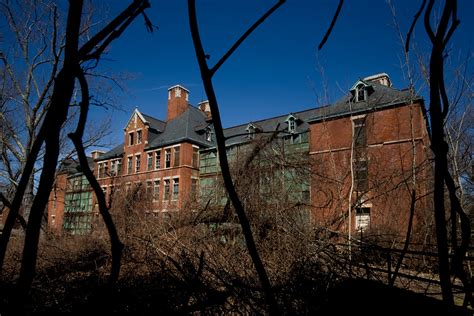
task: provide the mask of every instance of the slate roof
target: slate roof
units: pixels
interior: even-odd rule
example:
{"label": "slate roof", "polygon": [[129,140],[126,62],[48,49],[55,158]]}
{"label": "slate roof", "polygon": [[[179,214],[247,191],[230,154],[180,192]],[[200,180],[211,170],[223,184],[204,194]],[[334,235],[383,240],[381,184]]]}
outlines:
{"label": "slate roof", "polygon": [[117,158],[122,156],[124,151],[123,152],[124,143],[121,143],[121,144],[115,147],[111,150],[99,156],[96,160],[96,161]]}
{"label": "slate roof", "polygon": [[190,105],[186,111],[174,119],[167,122],[163,132],[152,136],[149,140],[149,145],[144,149],[147,150],[177,143],[184,141],[188,141],[205,147],[214,146],[215,144],[206,140],[205,130],[196,129],[197,126],[206,126],[206,116],[202,111]]}
{"label": "slate roof", "polygon": [[[148,150],[187,141],[204,147],[216,146],[214,142],[206,141],[205,128],[210,124],[206,122],[206,116],[202,111],[190,105],[186,111],[174,119],[167,122],[162,121],[145,114],[140,113],[146,121],[150,124],[148,139],[148,144],[144,150]],[[106,160],[121,157],[123,153],[124,142],[111,150],[103,154],[95,160],[97,161]]]}
{"label": "slate roof", "polygon": [[289,115],[293,115],[297,119],[296,124],[295,133],[300,133],[308,130],[309,128],[308,120],[316,115],[319,109],[313,109],[304,110],[299,112],[291,113],[267,119],[256,121],[224,129],[224,135],[227,139],[225,145],[229,146],[249,141],[247,127],[251,124],[260,129],[260,132],[264,132],[269,134],[277,130],[282,131],[282,136],[288,129],[288,124],[286,121]]}
{"label": "slate roof", "polygon": [[[82,169],[79,162],[77,160],[70,158],[62,160],[61,162],[58,171],[58,173],[66,173],[70,175],[81,172]],[[94,161],[92,157],[87,157],[88,163],[90,168],[93,169],[93,163]]]}
{"label": "slate roof", "polygon": [[[361,79],[357,82],[363,83],[368,91],[367,100],[359,102],[353,102],[354,90],[333,104],[322,107],[309,109],[301,111],[239,125],[224,129],[224,134],[226,138],[226,145],[229,146],[249,141],[248,132],[249,124],[255,126],[259,132],[272,133],[278,128],[282,133],[287,132],[288,128],[287,118],[292,114],[296,119],[296,128],[294,133],[300,133],[308,131],[310,123],[337,118],[348,115],[372,111],[405,103],[410,100],[411,94],[409,90],[398,90],[381,84]],[[215,147],[215,136],[211,142],[206,140],[206,129],[214,127],[206,121],[206,115],[197,108],[190,106],[185,112],[171,121],[165,122],[141,113],[150,125],[148,144],[145,150],[153,149],[186,141],[208,148]],[[123,143],[101,156],[96,160],[104,160],[123,156]],[[414,101],[422,98],[416,97]]]}
{"label": "slate roof", "polygon": [[[316,122],[335,118],[348,115],[372,111],[408,102],[412,96],[409,90],[399,90],[373,82],[365,82],[361,79],[360,81],[366,84],[369,88],[369,93],[366,101],[354,102],[352,93],[348,94],[336,102],[334,104],[319,108],[315,116],[309,119],[309,122]],[[420,97],[415,97],[413,101],[420,100]]]}
{"label": "slate roof", "polygon": [[166,122],[159,120],[153,117],[142,113],[142,115],[149,124],[150,128],[157,130],[155,131],[163,132],[164,128],[165,130]]}

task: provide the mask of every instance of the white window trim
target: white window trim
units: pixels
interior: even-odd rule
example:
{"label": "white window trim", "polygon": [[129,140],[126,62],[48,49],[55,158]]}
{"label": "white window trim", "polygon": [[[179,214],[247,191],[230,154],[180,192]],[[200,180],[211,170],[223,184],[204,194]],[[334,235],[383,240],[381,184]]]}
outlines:
{"label": "white window trim", "polygon": [[[142,144],[143,136],[143,132],[142,128],[138,129],[135,132],[137,136],[136,139],[137,137],[136,141],[136,145],[141,144]],[[141,132],[141,138],[139,143],[139,141],[138,134],[139,130]]]}
{"label": "white window trim", "polygon": [[174,189],[175,179],[180,179],[180,176],[174,176],[170,179],[172,179],[172,184],[170,180],[170,187],[171,201],[178,201],[179,199],[180,189],[179,191],[180,181],[178,184],[178,195],[176,199],[174,199]]}

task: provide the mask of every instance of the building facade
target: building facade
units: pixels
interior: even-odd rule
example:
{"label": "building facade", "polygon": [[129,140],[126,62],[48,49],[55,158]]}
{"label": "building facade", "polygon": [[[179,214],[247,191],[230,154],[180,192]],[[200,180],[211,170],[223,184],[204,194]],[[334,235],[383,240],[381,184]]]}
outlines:
{"label": "building facade", "polygon": [[[304,221],[336,230],[348,231],[354,234],[373,229],[380,229],[398,235],[406,225],[410,213],[412,192],[415,191],[416,222],[423,223],[423,210],[429,207],[421,197],[427,196],[427,182],[430,168],[427,153],[427,138],[423,114],[423,101],[410,92],[394,89],[387,74],[381,74],[358,80],[344,98],[331,105],[283,115],[224,129],[227,151],[238,192],[247,208],[288,209],[297,206]],[[168,109],[166,121],[158,120],[135,109],[124,129],[124,142],[108,152],[95,156],[94,170],[109,202],[117,192],[141,189],[152,199],[146,212],[161,214],[176,210],[185,210],[195,201],[193,208],[211,204],[221,208],[228,203],[220,173],[212,122],[207,101],[196,107],[188,105],[189,91],[178,84],[168,90]]]}

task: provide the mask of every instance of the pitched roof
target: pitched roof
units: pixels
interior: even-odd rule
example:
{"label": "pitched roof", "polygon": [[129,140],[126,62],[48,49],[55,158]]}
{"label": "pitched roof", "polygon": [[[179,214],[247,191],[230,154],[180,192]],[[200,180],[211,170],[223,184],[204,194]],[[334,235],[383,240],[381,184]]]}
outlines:
{"label": "pitched roof", "polygon": [[187,110],[176,118],[167,122],[162,132],[154,135],[151,140],[149,138],[149,144],[145,149],[151,149],[186,141],[192,142],[205,147],[214,146],[214,143],[206,140],[204,130],[196,127],[204,126],[207,124],[206,119],[206,114],[193,106],[189,106]]}
{"label": "pitched roof", "polygon": [[[82,172],[82,169],[80,165],[79,161],[76,160],[72,158],[69,158],[62,160],[60,164],[58,169],[58,173],[65,173],[71,175],[77,173]],[[92,157],[87,157],[88,164],[91,169],[93,169],[93,163],[94,161]]]}
{"label": "pitched roof", "polygon": [[315,116],[309,119],[309,122],[316,122],[353,114],[376,110],[405,103],[412,99],[413,101],[422,99],[419,97],[413,97],[409,90],[399,90],[373,82],[365,82],[371,89],[365,101],[355,102],[353,100],[353,96],[352,92],[348,94],[336,102],[334,104],[319,108]]}
{"label": "pitched roof", "polygon": [[94,160],[98,161],[110,159],[117,158],[122,156],[124,152],[123,147],[124,149],[124,143],[121,143],[121,144],[115,147],[109,151],[101,155],[97,158]]}
{"label": "pitched roof", "polygon": [[[271,133],[277,130],[284,132],[287,131],[287,123],[288,113],[280,116],[275,117],[251,122],[254,126],[258,126],[262,132],[267,133]],[[224,129],[224,135],[226,138],[226,144],[228,146],[249,141],[248,132],[248,127],[250,123],[240,125]],[[298,117],[299,121],[296,125],[295,133],[300,133],[308,130],[309,126],[310,125],[306,122],[317,113],[318,109],[312,109],[304,110],[299,112],[291,113],[293,116]]]}
{"label": "pitched roof", "polygon": [[161,132],[163,131],[166,125],[166,122],[160,120],[148,115],[142,113],[143,118],[147,121],[145,122],[148,123],[150,127],[151,128]]}

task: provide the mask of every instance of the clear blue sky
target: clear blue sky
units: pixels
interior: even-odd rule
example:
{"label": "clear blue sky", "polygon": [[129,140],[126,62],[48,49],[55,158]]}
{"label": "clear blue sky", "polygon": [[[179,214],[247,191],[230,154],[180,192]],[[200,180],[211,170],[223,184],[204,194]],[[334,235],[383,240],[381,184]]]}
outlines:
{"label": "clear blue sky", "polygon": [[[289,1],[259,27],[216,74],[214,82],[224,125],[229,126],[319,106],[317,95],[323,95],[323,85],[318,63],[323,67],[327,82],[330,101],[338,99],[359,78],[382,72],[388,72],[396,88],[405,88],[407,84],[400,68],[401,48],[387,3],[382,0],[346,1],[332,34],[322,51],[317,52],[317,47],[330,22],[338,2],[334,0],[306,1]],[[127,91],[119,96],[119,105],[124,111],[102,109],[93,111],[94,116],[112,115],[114,124],[111,142],[117,143],[122,141],[124,126],[135,106],[144,113],[163,119],[166,115],[167,88],[176,84],[181,84],[190,90],[190,103],[194,105],[206,98],[202,84],[189,29],[186,1],[151,1],[152,6],[147,12],[152,22],[160,28],[153,33],[147,33],[140,16],[118,41],[113,44],[106,60],[101,60],[101,67],[109,71],[132,74],[133,79],[126,81]],[[198,17],[202,39],[206,53],[210,54],[210,65],[214,64],[243,32],[272,5],[274,1],[235,1],[205,0],[197,1]],[[452,41],[452,48],[465,56],[472,53],[474,23],[471,18],[474,8],[474,0],[459,0],[459,16],[461,23]],[[394,1],[402,30],[405,34],[421,1]],[[415,39],[421,48],[428,43],[421,20],[416,29]],[[109,9],[110,16],[126,5],[129,1],[115,1]]]}

